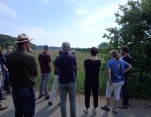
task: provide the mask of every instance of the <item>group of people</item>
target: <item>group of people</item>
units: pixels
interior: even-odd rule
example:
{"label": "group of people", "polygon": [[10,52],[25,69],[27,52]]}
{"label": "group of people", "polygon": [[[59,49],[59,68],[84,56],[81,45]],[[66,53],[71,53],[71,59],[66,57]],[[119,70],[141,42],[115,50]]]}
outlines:
{"label": "group of people", "polygon": [[[13,46],[8,46],[8,47],[4,53],[1,47],[0,48],[0,100],[5,100],[6,98],[7,97],[3,96],[2,90],[6,91],[9,95],[10,93],[10,87],[9,72],[8,71],[6,59],[9,54],[13,51]],[[0,110],[6,109],[8,107],[6,106],[2,106],[0,103]]]}
{"label": "group of people", "polygon": [[[38,60],[40,67],[40,78],[39,95],[39,99],[44,96],[44,100],[49,100],[48,105],[52,106],[54,100],[56,95],[59,88],[60,99],[59,106],[60,104],[61,113],[62,117],[67,117],[66,108],[66,100],[67,94],[69,94],[70,108],[70,117],[76,117],[76,92],[77,70],[78,70],[76,58],[75,51],[70,51],[70,43],[66,42],[62,42],[62,50],[59,51],[59,55],[56,57],[54,61],[51,61],[51,57],[49,53],[49,48],[46,44],[44,47],[44,52],[39,54]],[[12,94],[15,110],[15,117],[33,117],[35,112],[35,98],[34,83],[34,79],[38,74],[37,66],[36,61],[32,54],[32,50],[30,48],[30,40],[26,34],[19,34],[17,40],[17,46],[16,50],[8,54],[6,58],[7,67],[6,67],[9,74],[10,83],[12,88]],[[113,107],[113,112],[117,114],[118,107],[123,108],[127,108],[129,104],[129,99],[127,87],[128,77],[128,71],[132,68],[131,63],[131,58],[128,52],[128,48],[124,46],[121,48],[120,55],[117,50],[110,50],[110,58],[107,63],[106,67],[107,71],[107,75],[106,98],[106,105],[102,106],[101,105],[101,109],[106,111],[110,111],[111,106]],[[93,97],[93,107],[94,105],[93,113],[96,114],[98,105],[99,83],[99,77],[101,64],[101,60],[97,57],[98,51],[97,47],[92,47],[90,51],[90,57],[84,61],[85,78],[84,82],[85,102],[85,107],[82,111],[86,114],[90,113],[89,112],[90,104],[90,96],[92,91]],[[52,67],[52,63],[54,67],[54,79],[51,91],[49,96],[48,86],[49,80],[51,75]],[[115,104],[111,105],[111,95],[114,90]],[[123,101],[122,105],[119,106],[120,94],[122,88]],[[0,109],[2,106],[0,104]]]}

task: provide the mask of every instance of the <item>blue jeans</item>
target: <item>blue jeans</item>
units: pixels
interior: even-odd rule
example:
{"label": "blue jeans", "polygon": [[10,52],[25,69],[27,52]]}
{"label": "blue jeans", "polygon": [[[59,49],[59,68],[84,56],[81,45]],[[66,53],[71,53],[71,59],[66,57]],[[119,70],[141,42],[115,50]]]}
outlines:
{"label": "blue jeans", "polygon": [[50,77],[50,73],[42,73],[41,76],[41,78],[39,90],[39,95],[43,95],[43,91],[44,91],[44,95],[47,96],[48,96],[48,85]]}
{"label": "blue jeans", "polygon": [[67,91],[69,93],[70,107],[70,117],[76,117],[76,105],[75,101],[76,95],[76,87],[75,83],[69,83],[67,84],[60,84],[60,93],[61,107],[61,113],[62,117],[67,117],[66,112],[66,101]]}
{"label": "blue jeans", "polygon": [[12,94],[15,110],[15,117],[24,117],[22,116],[27,117],[33,117],[35,112],[35,92],[33,88],[29,88],[21,89],[12,88]]}
{"label": "blue jeans", "polygon": [[2,94],[3,82],[4,79],[2,75],[0,75],[0,98],[4,97],[3,96]]}

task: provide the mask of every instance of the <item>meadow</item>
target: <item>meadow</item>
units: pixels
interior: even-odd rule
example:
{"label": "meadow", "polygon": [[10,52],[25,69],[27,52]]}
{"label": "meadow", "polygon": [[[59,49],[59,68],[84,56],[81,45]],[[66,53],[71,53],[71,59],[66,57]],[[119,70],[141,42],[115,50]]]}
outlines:
{"label": "meadow", "polygon": [[[76,52],[77,63],[79,70],[78,69],[77,82],[77,93],[84,93],[84,76],[85,78],[84,68],[83,63],[84,65],[84,60],[88,58],[89,57],[89,53],[87,52]],[[104,95],[105,90],[105,86],[106,78],[104,76],[105,72],[102,68],[100,71],[100,84],[99,88],[100,92],[100,95]],[[50,50],[49,52],[51,56],[51,60],[53,61],[56,57],[58,55],[58,51],[54,50]],[[38,62],[38,56],[40,52],[41,54],[42,50],[35,50],[34,49],[33,54],[36,59],[38,66],[39,71],[40,71]],[[51,77],[49,83],[49,91],[50,91],[52,86],[54,77],[53,67],[52,65]],[[39,72],[38,76],[35,79],[35,86],[38,91],[40,80],[40,72]],[[102,57],[102,55],[98,55],[99,59],[101,59],[102,63],[106,63],[105,62]]]}

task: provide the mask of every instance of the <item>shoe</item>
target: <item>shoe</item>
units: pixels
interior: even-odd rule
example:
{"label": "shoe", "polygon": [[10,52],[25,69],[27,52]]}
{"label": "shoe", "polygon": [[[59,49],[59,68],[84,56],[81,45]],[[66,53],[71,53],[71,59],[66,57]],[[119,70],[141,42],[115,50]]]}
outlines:
{"label": "shoe", "polygon": [[5,100],[6,98],[7,97],[2,97],[4,96],[0,97],[0,100]]}
{"label": "shoe", "polygon": [[117,110],[113,109],[113,113],[117,114]]}
{"label": "shoe", "polygon": [[59,106],[62,104],[58,103]]}
{"label": "shoe", "polygon": [[2,106],[0,103],[0,110],[4,110],[8,108],[8,106]]}
{"label": "shoe", "polygon": [[48,102],[48,105],[51,106],[52,106],[52,102]]}
{"label": "shoe", "polygon": [[89,114],[88,109],[84,108],[83,111],[85,114]]}
{"label": "shoe", "polygon": [[129,107],[129,105],[125,105],[124,104],[117,106],[121,109],[125,109]]}
{"label": "shoe", "polygon": [[45,95],[39,95],[38,99],[39,97],[39,99],[43,97]]}
{"label": "shoe", "polygon": [[50,96],[48,94],[46,97],[45,95],[45,100],[48,100]]}
{"label": "shoe", "polygon": [[11,91],[8,91],[5,93],[10,94],[11,94]]}
{"label": "shoe", "polygon": [[93,111],[94,114],[98,113],[97,112],[96,108],[94,108]]}
{"label": "shoe", "polygon": [[110,111],[110,108],[105,105],[106,106],[102,106],[101,109],[105,111]]}

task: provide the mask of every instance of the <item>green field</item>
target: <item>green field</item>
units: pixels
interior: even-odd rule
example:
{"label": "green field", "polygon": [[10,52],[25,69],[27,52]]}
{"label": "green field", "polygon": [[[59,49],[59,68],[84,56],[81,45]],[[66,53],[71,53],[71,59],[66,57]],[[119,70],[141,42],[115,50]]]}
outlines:
{"label": "green field", "polygon": [[[78,72],[77,81],[77,93],[83,93],[84,91],[84,76],[85,76],[84,72],[84,68],[83,66],[84,60],[88,58],[89,57],[89,53],[87,52],[76,52],[77,62],[79,70]],[[103,78],[104,73],[105,72],[101,70],[100,73],[100,86],[99,88],[101,93],[99,94],[104,95],[103,93],[105,90],[105,80],[107,79]],[[51,58],[53,61],[58,54],[58,51],[50,51]],[[35,86],[38,91],[38,89],[40,81],[40,76],[39,78],[40,73],[39,71],[39,74],[37,78],[35,78],[35,83],[36,81]],[[49,90],[51,90],[51,88],[53,81],[54,76],[53,71],[53,69],[52,69],[50,82],[49,83]],[[34,50],[33,53],[37,61],[39,53],[43,52],[41,51],[43,50]],[[102,60],[101,56],[100,58],[101,55],[99,55],[99,58],[103,61],[101,62],[105,62],[106,61]],[[37,62],[38,64],[38,61]],[[38,66],[39,68],[39,65]]]}

